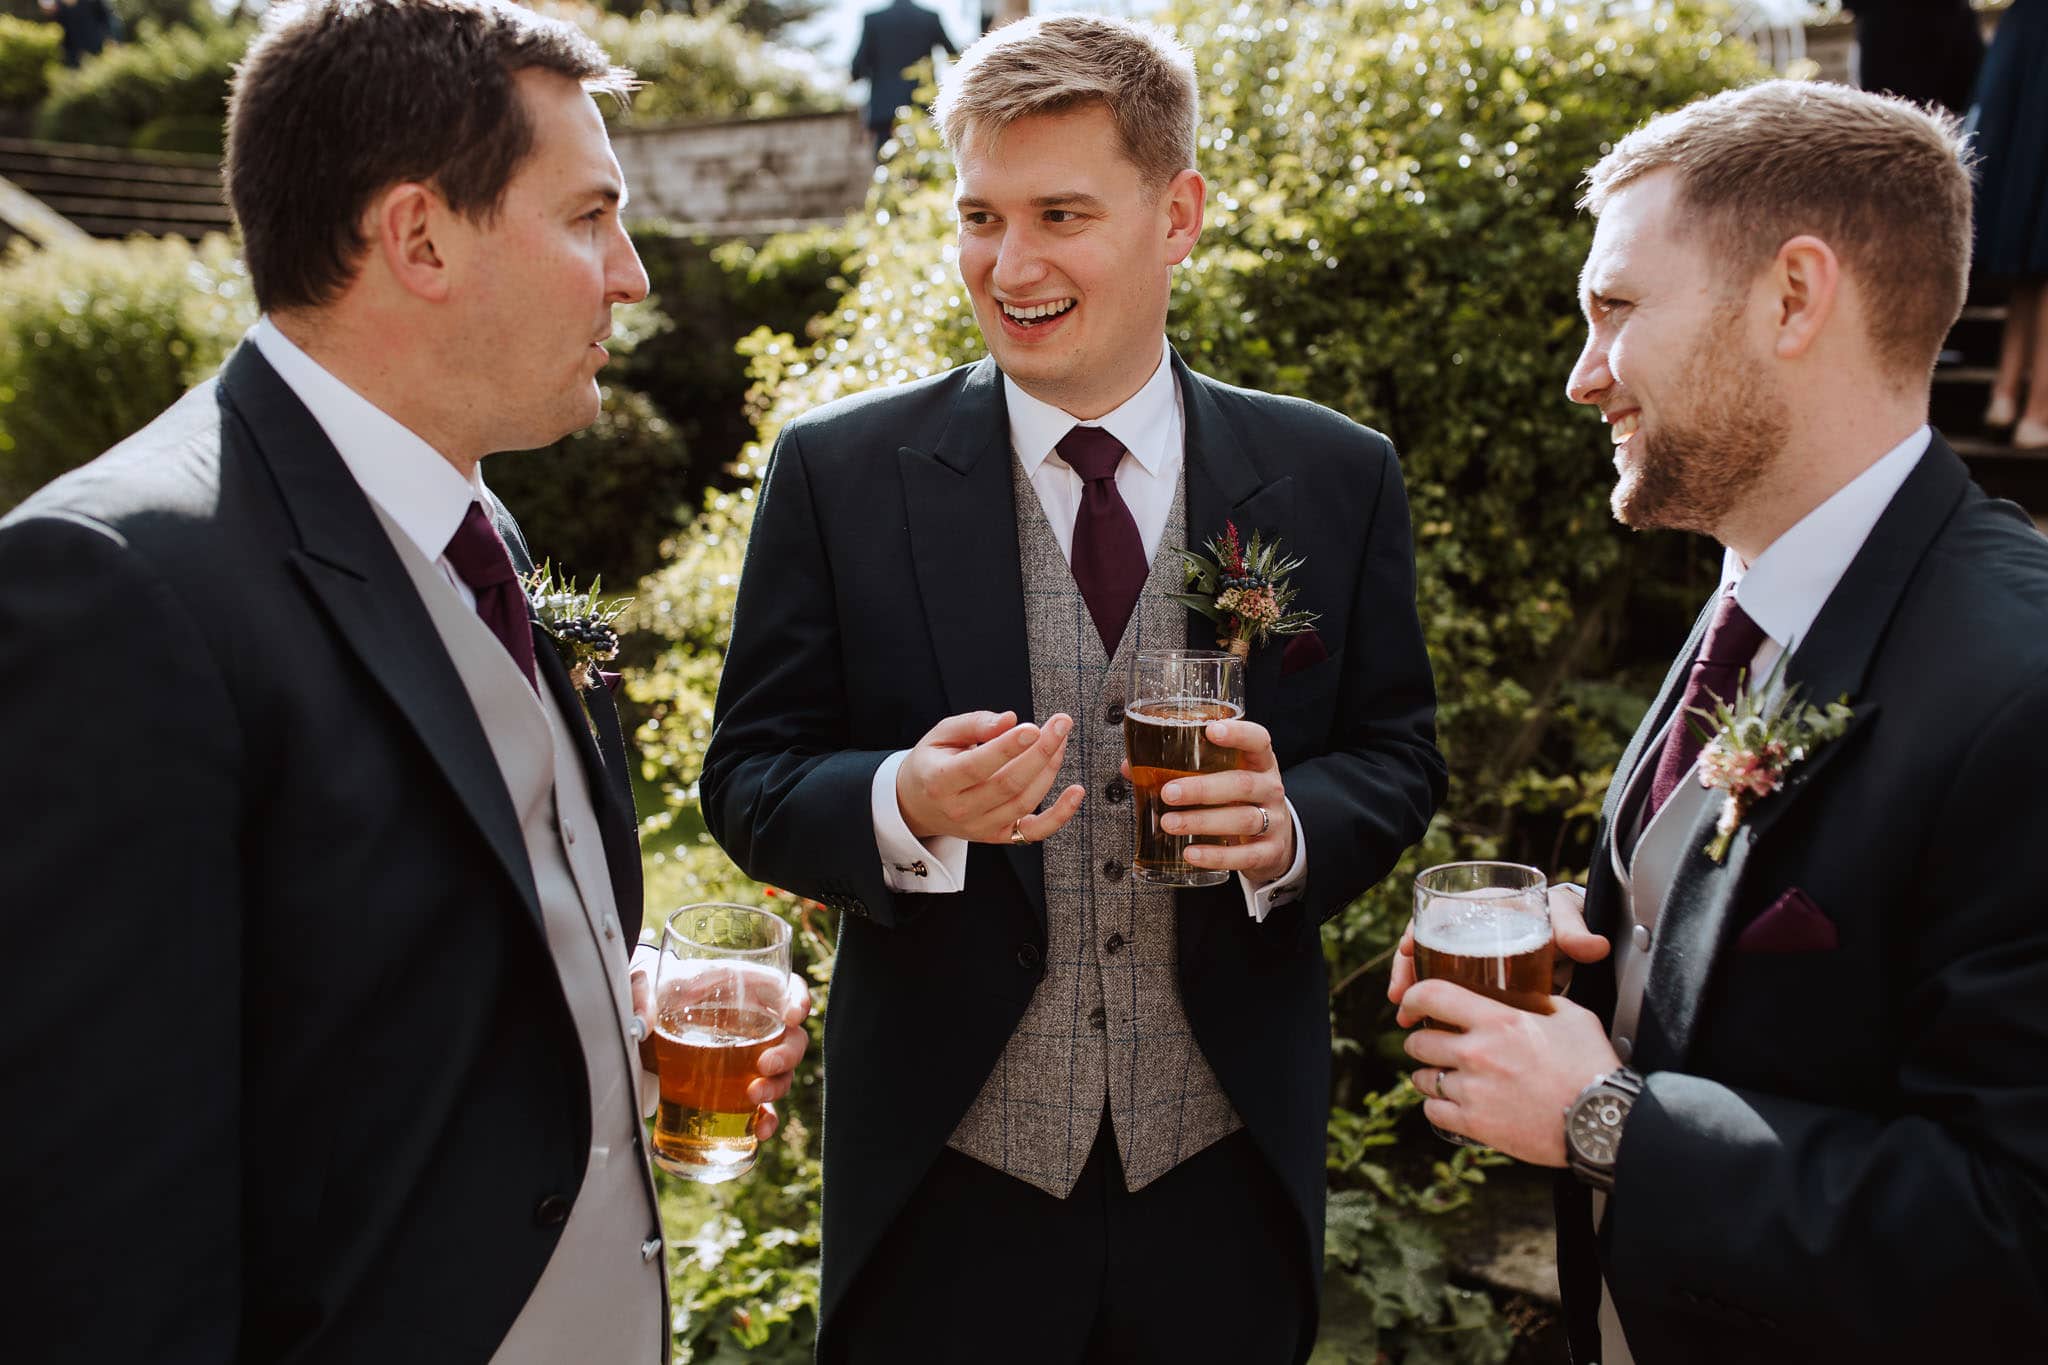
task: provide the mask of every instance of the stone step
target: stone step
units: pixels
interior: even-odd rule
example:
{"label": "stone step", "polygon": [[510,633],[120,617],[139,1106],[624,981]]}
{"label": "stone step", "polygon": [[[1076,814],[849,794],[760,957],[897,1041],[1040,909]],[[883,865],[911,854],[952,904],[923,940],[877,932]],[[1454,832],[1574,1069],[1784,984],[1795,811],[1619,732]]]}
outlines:
{"label": "stone step", "polygon": [[209,232],[230,232],[233,221],[222,194],[219,162],[215,158],[172,153],[143,152],[0,137],[0,177],[91,236],[117,239],[137,233],[181,236],[195,240]]}

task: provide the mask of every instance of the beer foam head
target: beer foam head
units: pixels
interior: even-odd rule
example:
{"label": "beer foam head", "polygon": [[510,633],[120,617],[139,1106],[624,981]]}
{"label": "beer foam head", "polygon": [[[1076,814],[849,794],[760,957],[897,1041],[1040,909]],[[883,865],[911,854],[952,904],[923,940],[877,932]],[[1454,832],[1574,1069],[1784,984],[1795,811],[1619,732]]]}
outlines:
{"label": "beer foam head", "polygon": [[1508,957],[1535,951],[1549,942],[1551,934],[1547,911],[1538,913],[1519,899],[1512,901],[1502,898],[1435,897],[1428,902],[1415,920],[1415,941],[1437,953],[1471,957]]}

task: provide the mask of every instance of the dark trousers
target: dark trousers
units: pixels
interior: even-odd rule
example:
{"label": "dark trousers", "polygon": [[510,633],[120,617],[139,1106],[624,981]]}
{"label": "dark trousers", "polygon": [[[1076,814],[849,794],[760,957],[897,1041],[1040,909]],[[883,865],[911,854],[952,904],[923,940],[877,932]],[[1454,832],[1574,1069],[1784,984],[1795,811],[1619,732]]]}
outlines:
{"label": "dark trousers", "polygon": [[1072,1195],[1061,1200],[947,1148],[941,1155],[848,1294],[837,1331],[850,1365],[919,1365],[923,1362],[975,1361],[977,1365],[1138,1365],[1142,1363],[1284,1365],[1305,1358],[1312,1343],[1309,1276],[1295,1214],[1278,1180],[1242,1130],[1220,1141],[1138,1191],[1128,1191],[1106,1118]]}

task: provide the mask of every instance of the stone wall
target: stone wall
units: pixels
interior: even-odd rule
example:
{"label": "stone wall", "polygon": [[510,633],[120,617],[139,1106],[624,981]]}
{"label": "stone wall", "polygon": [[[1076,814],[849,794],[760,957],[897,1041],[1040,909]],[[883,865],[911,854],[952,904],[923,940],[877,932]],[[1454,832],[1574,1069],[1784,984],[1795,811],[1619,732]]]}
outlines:
{"label": "stone wall", "polygon": [[701,124],[614,128],[612,141],[631,193],[630,217],[659,217],[722,235],[741,235],[808,222],[839,219],[862,204],[875,167],[872,140],[856,111]]}

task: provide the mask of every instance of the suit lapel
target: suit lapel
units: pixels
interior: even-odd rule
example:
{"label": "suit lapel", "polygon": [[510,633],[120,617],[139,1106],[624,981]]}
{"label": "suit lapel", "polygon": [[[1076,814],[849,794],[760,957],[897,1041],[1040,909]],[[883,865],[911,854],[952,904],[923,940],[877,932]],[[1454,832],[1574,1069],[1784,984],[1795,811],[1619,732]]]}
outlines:
{"label": "suit lapel", "polygon": [[[1185,417],[1184,470],[1188,546],[1198,548],[1225,533],[1226,523],[1233,524],[1246,542],[1256,530],[1266,542],[1277,539],[1297,549],[1292,477],[1264,478],[1217,401],[1210,381],[1190,370],[1176,352],[1172,357]],[[1201,946],[1219,916],[1214,898],[1242,899],[1235,879],[1221,887],[1177,895],[1179,949],[1184,972],[1204,961]],[[1270,717],[1277,702],[1282,652],[1280,644],[1272,641],[1250,652],[1246,670],[1246,717],[1255,721]],[[1187,638],[1190,649],[1218,648],[1216,624],[1191,611]]]}
{"label": "suit lapel", "polygon": [[537,926],[540,920],[539,902],[517,818],[475,710],[423,604],[362,493],[320,426],[252,345],[244,344],[228,359],[219,387],[235,431],[270,470],[301,543],[289,557],[310,591],[368,672],[399,710],[496,856]]}
{"label": "suit lapel", "polygon": [[[898,453],[912,561],[949,715],[975,711],[1013,711],[1021,718],[1034,720],[1012,472],[1012,453],[1000,371],[991,358],[982,360],[964,383],[945,427],[930,452],[903,446]],[[1041,848],[1036,844],[1003,850],[1043,925],[1045,913]]]}
{"label": "suit lapel", "polygon": [[1961,459],[1938,437],[1901,486],[1828,599],[1805,640],[1798,642],[1785,663],[1786,686],[1798,686],[1800,702],[1820,705],[1846,696],[1854,712],[1848,730],[1787,773],[1783,787],[1754,804],[1720,865],[1704,856],[1721,803],[1711,801],[1700,815],[1659,921],[1658,938],[1645,996],[1643,1044],[1649,1066],[1680,1064],[1689,1052],[1712,963],[1723,948],[1744,870],[1755,850],[1836,759],[1854,744],[1868,742],[1879,707],[1856,701],[1896,606],[1927,550],[1969,485]]}

